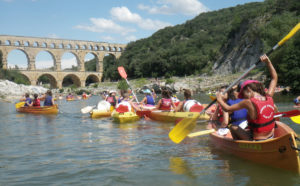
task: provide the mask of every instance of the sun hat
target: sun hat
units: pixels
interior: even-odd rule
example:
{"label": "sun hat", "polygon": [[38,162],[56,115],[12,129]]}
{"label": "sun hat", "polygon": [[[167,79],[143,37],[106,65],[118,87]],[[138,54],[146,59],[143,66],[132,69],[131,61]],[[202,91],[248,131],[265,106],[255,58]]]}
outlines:
{"label": "sun hat", "polygon": [[243,91],[245,86],[252,83],[261,83],[259,81],[255,80],[247,80],[242,83],[238,97],[238,98],[242,99],[243,97]]}
{"label": "sun hat", "polygon": [[111,90],[110,89],[109,94],[113,93],[117,93],[116,92],[115,90]]}
{"label": "sun hat", "polygon": [[149,89],[145,89],[144,91],[143,89],[143,93],[147,94],[151,94],[151,91]]}

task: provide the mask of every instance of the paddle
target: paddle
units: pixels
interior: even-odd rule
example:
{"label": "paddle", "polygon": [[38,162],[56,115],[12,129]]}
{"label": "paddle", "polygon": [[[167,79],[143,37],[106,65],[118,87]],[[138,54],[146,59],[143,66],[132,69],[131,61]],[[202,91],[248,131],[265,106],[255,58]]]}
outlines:
{"label": "paddle", "polygon": [[[293,120],[293,117],[297,122],[294,121],[296,123],[300,124],[300,110],[290,110],[292,111],[282,112],[275,113],[274,118],[283,117],[289,117]],[[193,137],[205,135],[212,133],[216,130],[214,129],[208,129],[210,130],[205,130],[192,133],[188,134],[187,136],[191,138]]]}
{"label": "paddle", "polygon": [[25,102],[20,102],[15,104],[16,109],[17,109],[24,106],[25,104]]}
{"label": "paddle", "polygon": [[121,77],[125,79],[128,85],[132,91],[133,94],[135,98],[137,103],[139,102],[133,90],[130,85],[129,81],[127,79],[127,74],[123,66],[119,66],[118,69],[118,71]]}
{"label": "paddle", "polygon": [[91,112],[93,109],[94,107],[95,109],[96,105],[92,106],[88,106],[81,109],[81,113],[85,114]]}
{"label": "paddle", "polygon": [[[190,126],[187,124],[192,124],[189,118],[186,119],[184,119],[181,121],[174,127],[170,133],[171,133],[176,136],[172,136],[171,140],[176,140],[173,142],[177,143],[176,142],[178,143],[186,137],[186,135],[190,133],[191,130],[192,132],[194,125]],[[300,28],[300,23],[298,23],[287,35],[274,46],[271,50],[267,52],[267,55],[269,55],[275,50],[282,45],[296,33]],[[223,93],[224,94],[230,90],[234,85],[238,84],[241,79],[242,79],[252,70],[260,63],[260,59],[247,70],[236,80],[228,87],[227,88]],[[204,112],[218,100],[214,99],[209,105],[203,109],[200,113],[201,114],[206,113]],[[180,141],[178,140],[181,139]]]}

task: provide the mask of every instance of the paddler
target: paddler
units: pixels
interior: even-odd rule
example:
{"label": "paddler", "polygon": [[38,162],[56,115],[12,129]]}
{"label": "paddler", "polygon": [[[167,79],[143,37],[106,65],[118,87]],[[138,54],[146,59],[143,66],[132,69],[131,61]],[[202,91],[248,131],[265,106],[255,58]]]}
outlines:
{"label": "paddler", "polygon": [[196,101],[197,100],[192,99],[192,95],[191,91],[187,89],[183,89],[184,91],[184,101],[180,102],[176,108],[175,111],[192,112],[201,112],[203,109],[203,107],[200,102]]}
{"label": "paddler", "polygon": [[44,104],[44,106],[50,106],[54,105],[54,97],[53,99],[51,90],[47,90],[45,97]]}
{"label": "paddler", "polygon": [[110,92],[109,90],[109,95],[105,97],[105,95],[102,95],[102,97],[103,99],[111,104],[111,106],[115,107],[117,103],[117,99],[118,99],[116,96],[116,91],[112,90]]}
{"label": "paddler", "polygon": [[40,99],[38,98],[38,94],[35,93],[34,96],[34,98],[31,104],[29,105],[32,106],[40,106]]}
{"label": "paddler", "polygon": [[171,108],[175,109],[176,107],[172,100],[168,90],[163,90],[162,93],[162,98],[161,98],[156,106],[156,109],[163,110],[169,110],[170,112]]}
{"label": "paddler", "polygon": [[266,64],[268,69],[271,76],[271,79],[267,94],[264,90],[264,87],[262,83],[256,80],[247,80],[242,83],[240,92],[238,97],[244,99],[244,100],[234,105],[230,106],[225,102],[221,93],[216,93],[217,100],[224,110],[228,112],[231,112],[242,109],[247,109],[248,113],[247,119],[248,123],[249,129],[244,130],[238,126],[233,126],[232,131],[237,138],[243,140],[257,140],[255,141],[270,139],[274,137],[274,126],[275,128],[274,112],[275,108],[272,96],[275,95],[274,94],[278,79],[276,71],[271,62],[269,58],[265,55],[260,57],[260,60]]}
{"label": "paddler", "polygon": [[295,106],[293,107],[298,108],[300,108],[300,96],[298,96],[298,97],[294,99],[294,102]]}
{"label": "paddler", "polygon": [[144,91],[143,89],[143,94],[144,92],[145,96],[141,102],[139,103],[142,105],[153,105],[153,106],[155,105],[155,101],[151,91],[149,89],[145,89]]}
{"label": "paddler", "polygon": [[24,101],[25,102],[24,106],[30,106],[32,103],[32,99],[30,97],[29,93],[25,93],[25,98],[21,98],[20,101]]}

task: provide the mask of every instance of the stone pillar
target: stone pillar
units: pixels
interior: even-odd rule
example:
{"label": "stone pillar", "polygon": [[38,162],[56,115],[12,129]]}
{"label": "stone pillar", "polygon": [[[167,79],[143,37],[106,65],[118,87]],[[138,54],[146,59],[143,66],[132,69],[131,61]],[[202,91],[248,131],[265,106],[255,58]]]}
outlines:
{"label": "stone pillar", "polygon": [[103,61],[98,61],[96,64],[96,72],[103,72]]}
{"label": "stone pillar", "polygon": [[61,58],[56,58],[54,62],[54,70],[57,71],[61,71]]}
{"label": "stone pillar", "polygon": [[36,86],[37,84],[37,80],[30,80],[31,84],[32,85]]}
{"label": "stone pillar", "polygon": [[81,80],[80,83],[81,83],[81,87],[85,87],[85,80]]}
{"label": "stone pillar", "polygon": [[28,66],[28,70],[36,70],[35,65],[35,57],[33,56],[31,56],[27,59],[29,59]]}
{"label": "stone pillar", "polygon": [[4,69],[8,69],[7,58],[7,51],[6,53],[3,49],[2,51],[2,68]]}
{"label": "stone pillar", "polygon": [[57,80],[57,86],[60,90],[62,87],[62,80]]}

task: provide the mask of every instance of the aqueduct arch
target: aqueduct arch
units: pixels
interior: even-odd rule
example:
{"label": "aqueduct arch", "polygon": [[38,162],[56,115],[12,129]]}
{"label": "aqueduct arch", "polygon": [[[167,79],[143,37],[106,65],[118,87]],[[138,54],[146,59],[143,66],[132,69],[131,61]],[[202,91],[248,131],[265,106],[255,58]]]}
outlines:
{"label": "aqueduct arch", "polygon": [[[51,81],[56,81],[56,85],[58,88],[62,88],[62,84],[64,77],[70,74],[78,78],[75,82],[81,85],[79,86],[85,86],[85,82],[87,78],[91,75],[96,76],[98,80],[102,80],[103,68],[103,60],[104,56],[108,54],[113,55],[117,58],[119,58],[126,47],[126,44],[114,44],[103,42],[98,42],[77,40],[57,39],[50,38],[28,37],[18,36],[0,35],[0,49],[2,52],[2,57],[3,69],[8,69],[7,58],[9,52],[16,49],[20,50],[25,53],[28,60],[28,68],[25,70],[20,70],[21,73],[27,77],[30,81],[32,85],[36,85],[38,78],[43,75],[47,74],[48,77],[53,77]],[[36,61],[35,61],[37,54],[42,51],[46,51],[53,57],[54,65],[54,70],[45,69],[39,70],[36,69]],[[71,71],[61,71],[61,59],[65,52],[69,52],[75,55],[78,61],[78,70],[70,72]],[[84,62],[85,56],[89,53],[94,54],[96,61],[96,72],[87,72],[84,66]]]}

